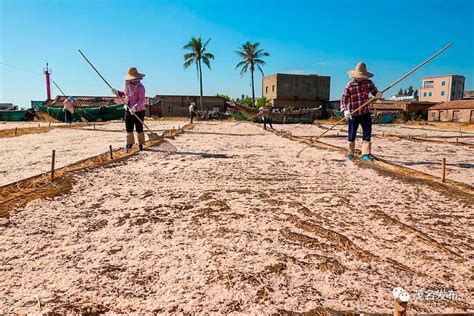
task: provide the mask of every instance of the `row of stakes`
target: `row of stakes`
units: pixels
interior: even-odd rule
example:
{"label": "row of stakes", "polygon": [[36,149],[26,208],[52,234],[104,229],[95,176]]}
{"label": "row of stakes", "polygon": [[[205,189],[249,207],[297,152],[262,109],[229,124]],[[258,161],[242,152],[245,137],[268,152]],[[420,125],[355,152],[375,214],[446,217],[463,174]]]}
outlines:
{"label": "row of stakes", "polygon": [[[51,169],[51,179],[53,182],[55,175],[55,163],[56,151],[54,150],[52,150],[52,154]],[[177,135],[178,132],[182,132],[183,129],[182,128],[178,128],[177,131],[174,126],[173,129],[173,136]],[[113,152],[112,145],[109,145],[109,147],[110,159],[113,160]],[[94,128],[95,130],[95,126],[94,124]]]}

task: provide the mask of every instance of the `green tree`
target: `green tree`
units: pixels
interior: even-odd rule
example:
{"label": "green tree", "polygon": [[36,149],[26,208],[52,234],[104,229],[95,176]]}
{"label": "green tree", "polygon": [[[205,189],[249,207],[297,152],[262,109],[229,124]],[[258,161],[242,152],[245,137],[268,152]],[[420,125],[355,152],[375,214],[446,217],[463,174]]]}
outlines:
{"label": "green tree", "polygon": [[256,104],[257,108],[263,107],[267,107],[271,106],[271,101],[264,96],[263,96],[259,98],[258,97]]}
{"label": "green tree", "polygon": [[231,99],[228,95],[224,94],[221,94],[217,93],[216,95],[217,97],[221,97],[226,101],[232,100]]}
{"label": "green tree", "polygon": [[243,59],[236,65],[236,69],[241,68],[240,74],[242,76],[250,70],[251,75],[252,95],[252,105],[255,106],[255,99],[254,76],[254,72],[257,68],[261,72],[262,76],[264,73],[261,67],[267,63],[261,58],[270,56],[270,54],[263,49],[259,48],[260,44],[259,42],[253,43],[247,40],[239,49],[234,52]]}
{"label": "green tree", "polygon": [[206,48],[211,39],[208,39],[203,45],[202,39],[200,38],[192,37],[190,41],[182,49],[190,51],[184,55],[184,68],[186,69],[194,63],[196,64],[196,68],[198,77],[200,84],[200,106],[201,112],[203,109],[202,99],[203,95],[202,69],[202,62],[211,70],[210,60],[214,60],[214,55],[210,53],[206,52]]}
{"label": "green tree", "polygon": [[401,87],[397,95],[400,96],[404,95],[403,94],[403,90]]}
{"label": "green tree", "polygon": [[407,96],[409,96],[413,95],[414,91],[412,86],[409,86],[407,90]]}

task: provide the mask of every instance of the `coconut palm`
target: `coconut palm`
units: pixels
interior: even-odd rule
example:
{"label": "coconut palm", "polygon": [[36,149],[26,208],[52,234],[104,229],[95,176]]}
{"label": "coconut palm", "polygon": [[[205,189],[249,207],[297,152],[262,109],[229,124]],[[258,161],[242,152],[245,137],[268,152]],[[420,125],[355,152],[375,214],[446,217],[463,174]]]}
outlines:
{"label": "coconut palm", "polygon": [[243,60],[236,65],[236,69],[241,68],[240,76],[243,76],[246,72],[250,70],[251,75],[252,95],[252,105],[256,106],[255,105],[254,73],[255,69],[257,69],[261,72],[263,77],[263,71],[261,67],[266,64],[262,57],[267,57],[271,55],[263,49],[259,49],[260,42],[252,43],[248,41],[239,48],[240,49],[235,51],[236,54],[240,56]]}
{"label": "coconut palm", "polygon": [[190,41],[182,48],[190,52],[184,55],[184,68],[187,69],[191,64],[196,63],[197,75],[200,82],[200,107],[201,111],[203,110],[202,105],[203,88],[202,79],[202,62],[211,70],[210,60],[214,59],[214,55],[206,52],[206,47],[211,39],[208,39],[203,45],[202,39],[200,38],[192,37]]}

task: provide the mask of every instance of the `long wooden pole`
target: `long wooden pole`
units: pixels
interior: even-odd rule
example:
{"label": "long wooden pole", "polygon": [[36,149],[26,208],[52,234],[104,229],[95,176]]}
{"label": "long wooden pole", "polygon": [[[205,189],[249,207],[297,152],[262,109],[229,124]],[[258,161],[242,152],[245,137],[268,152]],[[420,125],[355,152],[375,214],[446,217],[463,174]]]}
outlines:
{"label": "long wooden pole", "polygon": [[[451,43],[445,46],[445,47],[429,58],[414,68],[399,79],[390,85],[381,92],[384,93],[400,82],[425,65],[439,55],[445,51],[453,45],[453,43]],[[351,112],[351,115],[355,113],[361,109],[362,108],[370,104],[376,100],[378,99],[375,97],[371,97],[369,100],[356,109]],[[342,118],[328,129],[315,138],[316,140],[320,138],[340,123],[346,119]],[[311,146],[312,145],[307,145],[307,146],[297,153],[296,157],[298,158],[304,150]]]}
{"label": "long wooden pole", "polygon": [[[78,50],[79,52],[86,61],[93,69],[106,84],[112,91],[113,88],[108,82],[99,72],[95,67],[87,58],[82,52],[81,50]],[[153,137],[158,139],[159,138],[157,134],[151,131],[151,129],[135,114],[133,114],[138,121],[143,125],[145,126],[148,131]],[[128,109],[128,105],[125,102],[122,97],[119,96],[119,97],[124,103],[127,107]]]}

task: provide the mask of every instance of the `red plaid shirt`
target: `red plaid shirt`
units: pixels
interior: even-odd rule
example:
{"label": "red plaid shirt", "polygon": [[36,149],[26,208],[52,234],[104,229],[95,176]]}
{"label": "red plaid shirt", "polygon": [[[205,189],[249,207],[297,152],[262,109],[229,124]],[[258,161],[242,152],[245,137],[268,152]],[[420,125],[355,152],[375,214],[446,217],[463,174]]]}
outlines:
{"label": "red plaid shirt", "polygon": [[[340,108],[341,112],[348,110],[352,112],[353,111],[365,103],[369,100],[369,93],[375,96],[378,91],[375,85],[372,80],[367,79],[359,83],[355,80],[351,81],[347,84],[341,99],[341,104]],[[370,105],[364,107],[352,115],[361,115],[370,112]]]}

